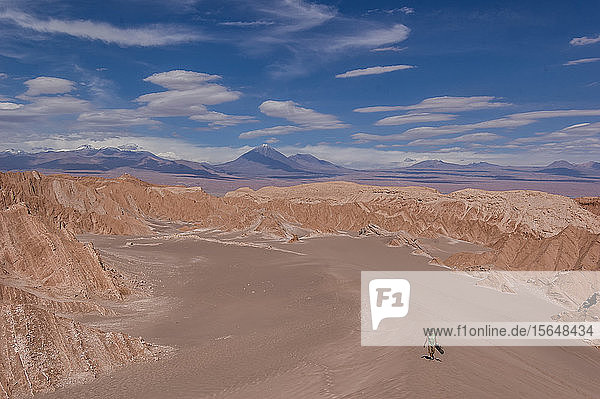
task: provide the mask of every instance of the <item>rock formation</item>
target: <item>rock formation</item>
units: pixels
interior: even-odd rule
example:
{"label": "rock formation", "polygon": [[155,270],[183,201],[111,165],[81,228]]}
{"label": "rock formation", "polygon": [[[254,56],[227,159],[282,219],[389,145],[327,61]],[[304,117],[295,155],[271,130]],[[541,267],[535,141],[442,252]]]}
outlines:
{"label": "rock formation", "polygon": [[160,348],[147,344],[139,338],[134,338],[121,333],[105,332],[87,327],[72,320],[58,316],[51,312],[33,305],[5,303],[4,299],[0,304],[0,377],[0,392],[3,397],[9,398],[29,396],[39,392],[47,391],[72,382],[82,382],[119,366],[138,361],[154,359],[160,352]]}
{"label": "rock formation", "polygon": [[112,310],[96,303],[95,299],[118,301],[130,293],[133,285],[115,270],[104,264],[91,244],[82,244],[62,223],[49,223],[42,217],[33,214],[25,203],[16,203],[0,211],[0,371],[0,397],[13,398],[50,390],[65,384],[94,377],[124,364],[155,358],[165,349],[147,344],[143,340],[120,333],[99,331],[58,315],[85,312],[97,312],[101,314],[113,314]]}
{"label": "rock formation", "polygon": [[593,213],[600,216],[600,197],[579,197],[581,198],[576,198],[576,201],[583,207]]}
{"label": "rock formation", "polygon": [[483,266],[489,268],[496,268],[508,270],[600,270],[600,234],[595,234],[579,227],[568,226],[559,233],[551,237],[545,238],[536,238],[507,234],[495,243],[491,245],[492,251],[481,253],[459,253],[451,256],[444,261],[446,265],[462,268],[470,268]]}
{"label": "rock formation", "polygon": [[66,228],[58,229],[53,226],[46,226],[40,218],[31,214],[25,204],[21,203],[11,206],[0,212],[0,264],[3,278],[17,280],[34,287],[39,287],[55,295],[76,300],[94,297],[109,299],[121,299],[129,290],[124,281],[120,281],[115,271],[111,270],[104,265],[91,244],[81,244]]}
{"label": "rock formation", "polygon": [[[55,225],[63,225],[72,231],[117,234],[151,234],[148,220],[155,219],[187,222],[199,227],[243,232],[256,231],[290,239],[316,233],[334,234],[343,231],[358,231],[366,226],[375,225],[384,232],[404,232],[416,238],[445,236],[491,247],[494,252],[483,257],[464,259],[464,265],[489,262],[508,267],[511,252],[517,244],[530,245],[557,236],[554,240],[574,240],[572,248],[584,248],[587,241],[585,234],[559,234],[569,226],[592,234],[600,234],[600,219],[571,198],[534,191],[514,191],[494,192],[470,189],[461,190],[446,195],[430,188],[368,186],[344,182],[317,183],[286,187],[265,187],[255,191],[247,188],[235,190],[220,198],[205,193],[199,188],[174,187],[151,185],[129,176],[113,179],[86,177],[44,176],[34,172],[0,174],[1,193],[0,202],[7,206],[19,201],[25,202],[32,213]],[[554,258],[543,257],[532,264],[526,259],[510,267],[539,267],[550,268],[561,267],[557,252]],[[454,257],[449,263],[456,264],[458,257]]]}

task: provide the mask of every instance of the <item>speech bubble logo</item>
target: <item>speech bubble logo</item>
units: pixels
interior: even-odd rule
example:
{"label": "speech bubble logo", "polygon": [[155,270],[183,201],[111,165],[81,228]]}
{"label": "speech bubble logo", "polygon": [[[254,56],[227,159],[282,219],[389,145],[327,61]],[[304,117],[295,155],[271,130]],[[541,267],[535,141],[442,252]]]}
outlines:
{"label": "speech bubble logo", "polygon": [[369,282],[369,290],[371,317],[373,330],[377,330],[381,321],[386,318],[401,318],[406,316],[409,310],[410,290],[410,283],[405,279],[374,279]]}

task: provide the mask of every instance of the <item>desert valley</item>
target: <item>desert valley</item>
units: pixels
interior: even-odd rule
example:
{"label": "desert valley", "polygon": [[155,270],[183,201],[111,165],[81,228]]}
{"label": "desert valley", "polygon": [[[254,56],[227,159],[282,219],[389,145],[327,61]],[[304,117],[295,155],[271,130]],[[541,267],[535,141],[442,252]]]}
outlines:
{"label": "desert valley", "polygon": [[[598,197],[572,198],[536,191],[489,191],[466,189],[444,194],[427,187],[371,186],[339,181],[314,183],[287,187],[241,188],[217,198],[198,187],[152,185],[129,175],[112,178],[44,174],[32,171],[0,174],[1,228],[1,258],[0,393],[5,397],[158,397],[358,397],[427,395],[433,397],[495,397],[499,394],[543,397],[559,391],[572,397],[593,397],[596,391],[595,370],[600,364],[600,352],[596,347],[564,348],[506,347],[452,348],[447,360],[432,367],[421,359],[419,347],[360,347],[360,270],[440,270],[447,267],[460,270],[598,270],[600,266],[600,222]],[[435,377],[435,387],[409,377],[416,373]],[[494,377],[501,370],[512,378],[510,386]],[[587,310],[590,318],[599,316],[596,304]],[[556,375],[570,376],[558,381]]]}

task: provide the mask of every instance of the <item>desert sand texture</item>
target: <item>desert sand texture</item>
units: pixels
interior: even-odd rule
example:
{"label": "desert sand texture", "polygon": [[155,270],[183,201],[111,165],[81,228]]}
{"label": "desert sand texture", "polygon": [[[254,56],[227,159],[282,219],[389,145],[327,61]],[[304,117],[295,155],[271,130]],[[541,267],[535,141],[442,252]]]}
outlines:
{"label": "desert sand texture", "polygon": [[[594,397],[597,388],[596,375],[600,362],[600,351],[591,347],[570,348],[494,347],[471,348],[449,347],[441,362],[423,359],[424,349],[400,347],[360,347],[360,270],[440,270],[426,257],[411,254],[412,248],[386,246],[387,239],[378,236],[314,238],[291,244],[272,241],[246,240],[247,245],[232,244],[231,236],[205,232],[195,237],[169,234],[162,238],[87,236],[81,239],[91,239],[104,256],[128,272],[150,282],[153,288],[153,302],[131,303],[121,310],[128,316],[87,320],[98,327],[119,329],[135,336],[142,335],[150,341],[177,348],[172,357],[157,362],[132,365],[84,385],[72,386],[40,398],[194,398],[211,397],[234,398],[322,398],[389,397],[479,398],[512,397]],[[463,249],[460,244],[446,245],[437,250],[448,254],[448,248]]]}

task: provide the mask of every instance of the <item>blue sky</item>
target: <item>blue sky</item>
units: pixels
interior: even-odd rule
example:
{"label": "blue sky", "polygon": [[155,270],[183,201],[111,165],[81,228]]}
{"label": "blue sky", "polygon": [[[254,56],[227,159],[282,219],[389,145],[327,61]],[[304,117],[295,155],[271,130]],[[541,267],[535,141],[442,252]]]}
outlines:
{"label": "blue sky", "polygon": [[0,1],[0,28],[4,39],[0,44],[0,149],[35,151],[76,148],[83,145],[145,149],[166,157],[215,162],[229,161],[257,144],[270,143],[287,154],[307,152],[344,165],[359,167],[399,166],[430,158],[461,163],[485,161],[503,164],[540,165],[559,159],[580,162],[600,159],[600,2],[542,2],[504,1],[474,2],[358,1],[312,2],[296,0],[266,1],[129,0],[96,2],[80,1]]}

